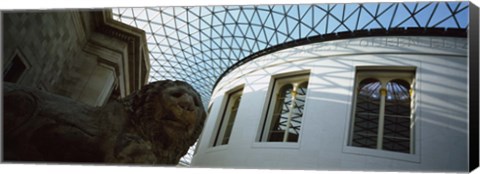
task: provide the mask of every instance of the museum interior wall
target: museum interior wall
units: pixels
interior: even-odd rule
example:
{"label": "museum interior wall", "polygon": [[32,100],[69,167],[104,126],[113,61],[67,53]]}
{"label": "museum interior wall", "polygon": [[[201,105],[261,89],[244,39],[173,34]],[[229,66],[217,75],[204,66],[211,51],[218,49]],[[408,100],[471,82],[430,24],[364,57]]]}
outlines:
{"label": "museum interior wall", "polygon": [[[238,67],[220,80],[213,92],[209,107],[210,112],[191,165],[195,167],[269,168],[280,169],[351,170],[371,170],[380,171],[387,170],[410,171],[467,171],[468,148],[467,79],[467,37],[415,36],[371,36],[369,37],[349,38],[315,43],[289,48],[261,56]],[[376,114],[363,108],[377,109],[375,105],[379,100],[357,104],[364,89],[378,90],[374,85],[361,88],[363,75],[376,79],[408,79],[404,90],[386,87],[387,95],[386,101],[394,101],[395,96],[404,91],[403,98],[409,96],[404,109],[385,110],[385,113],[395,110],[396,114],[385,114],[385,123],[380,123],[378,117],[363,117],[362,114]],[[290,88],[283,97],[276,86],[289,83],[301,85]],[[385,124],[383,144],[376,138],[378,124]],[[370,93],[373,101],[380,93],[377,92]],[[402,117],[399,110],[408,110]],[[275,104],[285,100],[284,106],[280,105]],[[401,126],[388,127],[393,123]],[[295,94],[297,99],[290,99]],[[391,96],[387,93],[398,93]],[[411,74],[406,77],[404,73]]]}
{"label": "museum interior wall", "polygon": [[4,81],[32,87],[74,99],[92,106],[103,106],[109,99],[124,97],[147,83],[150,69],[144,31],[113,20],[109,11],[68,10],[70,11],[15,11],[3,13],[3,62]]}

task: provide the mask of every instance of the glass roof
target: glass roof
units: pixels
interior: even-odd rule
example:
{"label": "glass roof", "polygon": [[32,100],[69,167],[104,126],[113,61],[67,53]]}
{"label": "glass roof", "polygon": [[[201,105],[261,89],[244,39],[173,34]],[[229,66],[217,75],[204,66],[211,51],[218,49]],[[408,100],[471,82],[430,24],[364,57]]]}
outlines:
{"label": "glass roof", "polygon": [[230,67],[235,63],[254,53],[279,44],[304,38],[331,33],[373,29],[379,28],[384,29],[412,27],[423,28],[458,28],[465,29],[468,25],[468,2],[407,2],[405,3],[378,3],[324,4],[237,6],[168,7],[124,8],[117,8],[112,10],[114,19],[144,30],[146,34],[151,64],[151,69],[149,81],[168,79],[182,80],[189,83],[200,92],[205,106],[207,106],[213,88],[218,78]]}
{"label": "glass roof", "polygon": [[[207,107],[214,86],[219,78],[230,70],[233,65],[260,51],[292,41],[339,32],[352,32],[360,30],[404,28],[441,28],[466,29],[468,25],[468,2],[460,2],[424,2],[325,4],[234,6],[165,7],[127,8],[118,8],[112,9],[114,19],[144,30],[146,34],[151,67],[149,81],[168,79],[185,81],[192,85],[201,95],[205,107]],[[180,165],[188,165],[193,153],[192,147],[186,156],[182,158]]]}

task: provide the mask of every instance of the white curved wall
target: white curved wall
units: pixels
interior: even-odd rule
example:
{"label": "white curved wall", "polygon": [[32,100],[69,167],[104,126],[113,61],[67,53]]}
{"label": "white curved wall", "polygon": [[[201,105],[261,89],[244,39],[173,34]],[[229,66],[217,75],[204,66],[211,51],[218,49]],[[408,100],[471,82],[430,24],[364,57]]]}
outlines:
{"label": "white curved wall", "polygon": [[[468,156],[467,142],[467,39],[448,37],[388,36],[390,37],[369,37],[331,41],[290,48],[255,59],[236,69],[221,80],[214,90],[210,104],[210,112],[192,163],[192,167],[253,168],[296,169],[357,170],[402,170],[445,171],[467,171]],[[347,139],[351,114],[355,70],[355,66],[416,66],[416,118],[414,154],[407,154],[374,150],[347,146]],[[299,143],[285,143],[257,142],[257,136],[266,113],[269,89],[273,75],[298,71],[310,70],[309,84]],[[244,86],[242,97],[228,145],[212,147],[212,142],[216,134],[216,128],[222,115],[228,91],[242,85]]]}

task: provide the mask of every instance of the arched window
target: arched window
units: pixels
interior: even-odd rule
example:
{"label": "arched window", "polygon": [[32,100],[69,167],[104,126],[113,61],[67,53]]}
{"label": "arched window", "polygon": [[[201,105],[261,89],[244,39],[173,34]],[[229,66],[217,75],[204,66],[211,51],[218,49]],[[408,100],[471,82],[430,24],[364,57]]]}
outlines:
{"label": "arched window", "polygon": [[355,93],[355,101],[349,145],[359,147],[407,153],[413,153],[412,147],[413,143],[412,135],[414,122],[412,111],[412,91],[411,87],[413,82],[414,71],[398,71],[400,72],[376,70],[368,71],[363,71],[357,71],[357,90]]}
{"label": "arched window", "polygon": [[302,123],[303,113],[306,97],[308,85],[308,75],[301,75],[297,76],[293,76],[275,79],[273,90],[265,123],[261,135],[260,140],[270,142],[298,142]]}
{"label": "arched window", "polygon": [[359,83],[356,102],[355,115],[354,119],[355,119],[353,130],[352,145],[354,146],[372,148],[376,148],[377,142],[377,135],[378,125],[380,106],[380,94],[381,84],[379,80],[371,78],[363,80]]}
{"label": "arched window", "polygon": [[241,98],[241,96],[240,95],[235,98],[234,99],[233,106],[231,106],[230,111],[230,116],[227,123],[225,133],[222,141],[222,145],[224,144],[228,144],[230,137],[234,122],[234,121],[236,117],[237,113]]}
{"label": "arched window", "polygon": [[385,115],[383,141],[383,149],[387,150],[403,152],[409,153],[410,149],[410,139],[411,111],[411,95],[410,84],[404,80],[399,79],[395,79],[387,83],[386,87],[387,91],[387,94],[385,102]]}
{"label": "arched window", "polygon": [[269,137],[269,141],[283,141],[283,138],[287,128],[287,124],[288,116],[290,112],[290,107],[292,103],[292,95],[293,86],[290,84],[286,84],[278,91],[275,107],[271,124],[272,125],[270,129]]}
{"label": "arched window", "polygon": [[225,145],[229,143],[230,138],[232,131],[235,119],[237,114],[241,99],[243,88],[238,90],[237,90],[230,93],[225,96],[228,96],[227,102],[226,102],[223,114],[221,118],[220,123],[217,129],[215,139],[213,143],[213,146]]}

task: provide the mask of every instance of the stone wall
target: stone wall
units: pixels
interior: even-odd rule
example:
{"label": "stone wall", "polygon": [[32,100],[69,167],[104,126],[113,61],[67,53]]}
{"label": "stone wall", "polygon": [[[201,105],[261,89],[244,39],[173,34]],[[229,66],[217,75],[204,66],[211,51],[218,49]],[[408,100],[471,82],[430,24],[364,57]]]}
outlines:
{"label": "stone wall", "polygon": [[[26,86],[32,87],[68,97],[93,106],[102,106],[114,92],[113,98],[124,97],[146,84],[149,71],[149,62],[146,48],[145,35],[144,31],[125,25],[113,20],[109,11],[87,11],[66,10],[62,11],[16,11],[3,13],[3,66],[4,80]],[[14,70],[19,77],[14,80],[5,77],[10,76]],[[148,62],[142,64],[137,62]]]}
{"label": "stone wall", "polygon": [[24,85],[30,86],[56,93],[62,93],[62,89],[58,87],[62,80],[68,79],[66,71],[71,70],[79,56],[82,48],[86,41],[85,31],[80,21],[80,16],[76,13],[63,11],[47,12],[34,11],[32,12],[7,12],[3,14],[3,19],[4,23],[3,34],[4,38],[3,43],[4,47],[3,60],[4,65],[9,63],[15,54],[20,54],[29,66],[18,83]]}

